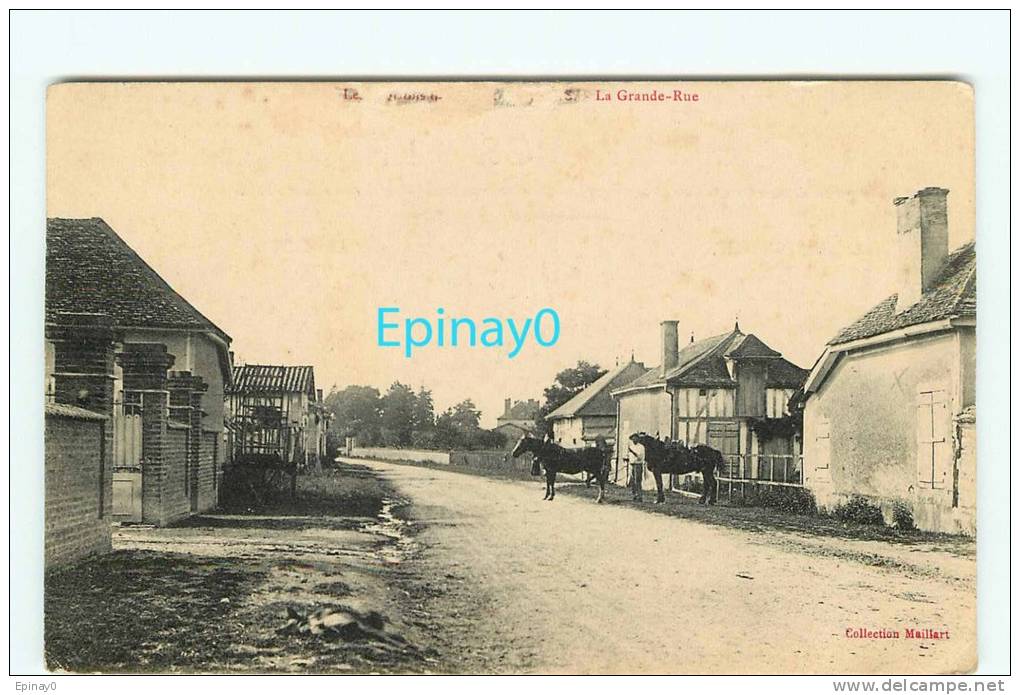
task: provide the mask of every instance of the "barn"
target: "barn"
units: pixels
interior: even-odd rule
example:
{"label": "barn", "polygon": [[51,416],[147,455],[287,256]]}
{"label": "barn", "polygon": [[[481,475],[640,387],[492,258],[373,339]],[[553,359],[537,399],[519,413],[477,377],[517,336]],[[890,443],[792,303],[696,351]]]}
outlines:
{"label": "barn", "polygon": [[601,437],[611,444],[615,442],[617,434],[616,419],[616,404],[610,395],[613,390],[629,383],[646,371],[645,365],[632,359],[628,362],[614,367],[545,417],[552,423],[552,435],[555,442],[567,448],[580,448],[594,445],[597,437]]}

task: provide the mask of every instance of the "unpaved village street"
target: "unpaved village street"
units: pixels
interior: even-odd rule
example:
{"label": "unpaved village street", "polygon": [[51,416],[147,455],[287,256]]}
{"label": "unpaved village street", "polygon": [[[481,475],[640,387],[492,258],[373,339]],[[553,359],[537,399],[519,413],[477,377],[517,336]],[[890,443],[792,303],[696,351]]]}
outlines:
{"label": "unpaved village street", "polygon": [[[750,531],[640,511],[617,504],[595,505],[593,489],[584,495],[559,494],[553,503],[542,501],[542,485],[535,481],[501,481],[431,469],[365,461],[413,503],[411,513],[426,526],[419,538],[432,572],[462,574],[463,597],[480,594],[482,601],[458,604],[458,594],[446,595],[449,611],[473,636],[466,642],[501,659],[503,667],[541,671],[654,673],[807,672],[885,673],[903,671],[931,672],[934,662],[964,670],[974,667],[974,559],[925,544],[908,545],[817,537],[788,532]],[[898,629],[900,639],[848,639],[847,629]],[[949,630],[949,640],[905,639],[906,628]],[[628,499],[628,492],[614,487],[609,499]],[[716,508],[704,512],[715,515],[739,511]]]}
{"label": "unpaved village street", "polygon": [[[497,472],[484,475],[358,459],[298,480],[298,495],[256,508],[226,509],[163,528],[123,526],[114,532],[114,551],[46,576],[46,660],[53,670],[118,672],[461,673],[767,673],[774,672],[917,673],[974,667],[974,545],[969,539],[843,527],[829,520],[745,507],[701,507],[675,494],[662,506],[632,502],[628,491],[611,485],[605,505],[594,504],[595,489],[561,482],[555,502],[542,501],[544,482]],[[369,635],[317,629],[353,614],[384,628]],[[847,630],[899,630],[900,638],[852,638]],[[907,628],[949,631],[948,639],[908,639]]]}

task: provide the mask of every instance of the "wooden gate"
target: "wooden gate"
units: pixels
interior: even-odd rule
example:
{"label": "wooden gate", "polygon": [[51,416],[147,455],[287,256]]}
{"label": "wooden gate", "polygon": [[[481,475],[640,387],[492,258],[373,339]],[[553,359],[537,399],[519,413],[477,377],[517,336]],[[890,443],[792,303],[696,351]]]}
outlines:
{"label": "wooden gate", "polygon": [[142,419],[140,405],[114,403],[112,449],[113,471],[112,506],[113,518],[118,521],[137,522],[142,521]]}

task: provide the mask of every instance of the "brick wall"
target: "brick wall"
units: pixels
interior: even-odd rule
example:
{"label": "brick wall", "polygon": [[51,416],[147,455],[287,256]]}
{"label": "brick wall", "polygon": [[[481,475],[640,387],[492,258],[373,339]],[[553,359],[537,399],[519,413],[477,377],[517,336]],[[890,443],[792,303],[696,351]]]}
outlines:
{"label": "brick wall", "polygon": [[216,463],[219,436],[218,432],[204,431],[202,435],[202,443],[200,448],[199,465],[197,476],[198,492],[198,512],[205,512],[215,508],[217,504],[217,494],[218,482],[216,477],[218,470]]}
{"label": "brick wall", "polygon": [[164,462],[162,500],[162,517],[161,524],[166,524],[189,515],[191,511],[190,500],[186,494],[185,479],[187,468],[188,429],[176,423],[170,423],[167,430],[166,446]]}
{"label": "brick wall", "polygon": [[104,444],[106,420],[96,417],[78,417],[47,412],[45,424],[45,557],[47,568],[69,563],[91,554],[111,551],[110,507],[112,495],[112,470]]}

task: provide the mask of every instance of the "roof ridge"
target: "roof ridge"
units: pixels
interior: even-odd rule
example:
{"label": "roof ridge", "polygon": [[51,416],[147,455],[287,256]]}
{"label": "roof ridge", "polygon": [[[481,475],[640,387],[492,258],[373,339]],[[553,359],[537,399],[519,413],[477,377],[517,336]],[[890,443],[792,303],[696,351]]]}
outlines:
{"label": "roof ridge", "polygon": [[966,277],[962,283],[954,299],[953,306],[954,310],[958,310],[971,285],[975,280],[976,276],[977,266],[975,257],[975,262],[968,272]]}
{"label": "roof ridge", "polygon": [[[548,414],[545,418],[550,418],[559,411],[572,403],[581,396],[585,396],[571,407],[572,412],[576,412],[583,408],[595,399],[604,389],[609,387],[614,379],[630,367],[639,363],[631,361],[626,363],[617,365],[598,378]],[[598,389],[594,388],[599,382],[605,380],[605,383]]]}
{"label": "roof ridge", "polygon": [[976,311],[976,242],[971,240],[954,250],[944,261],[932,286],[921,294],[920,298],[910,306],[898,310],[899,293],[895,292],[886,296],[850,323],[842,328],[828,341],[827,345],[838,345],[923,323],[953,318]]}
{"label": "roof ridge", "polygon": [[677,371],[663,376],[664,380],[678,378],[682,376],[717,350],[723,345],[726,345],[729,339],[736,335],[746,336],[736,328],[727,333],[705,339],[707,341],[719,338],[718,342],[713,346],[695,357],[683,365],[677,368]]}
{"label": "roof ridge", "polygon": [[149,276],[183,303],[185,308],[193,314],[210,329],[226,342],[232,342],[230,336],[196,308],[182,295],[178,292],[143,258],[101,217],[91,217],[87,218],[47,218],[47,222],[54,221],[73,223],[94,222],[98,230],[128,253],[132,259],[138,262],[140,266]]}
{"label": "roof ridge", "polygon": [[597,395],[597,390],[592,388],[605,378],[610,377],[607,381],[611,381],[614,371],[618,373],[624,369],[619,364],[583,388],[555,409],[549,413],[547,417],[551,416],[571,403],[579,397],[584,396],[574,407],[574,411],[583,407]]}

